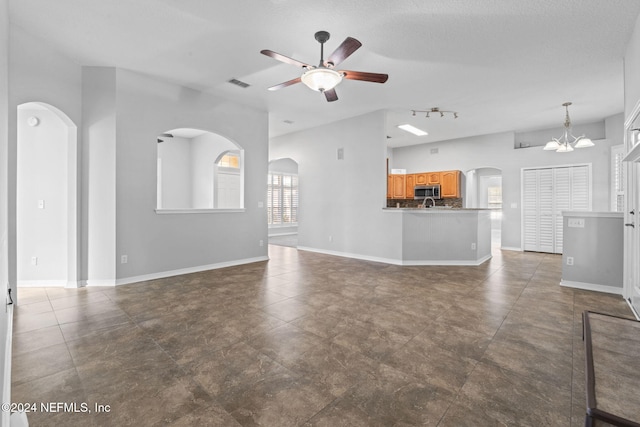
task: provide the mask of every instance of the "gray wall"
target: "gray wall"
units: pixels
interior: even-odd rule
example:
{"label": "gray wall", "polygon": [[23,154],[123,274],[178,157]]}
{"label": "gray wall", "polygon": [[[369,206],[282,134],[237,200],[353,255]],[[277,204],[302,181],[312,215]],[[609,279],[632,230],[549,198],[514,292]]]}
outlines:
{"label": "gray wall", "polygon": [[[266,209],[257,205],[265,200],[268,144],[268,113],[172,84],[156,81],[150,77],[112,68],[82,67],[49,47],[45,41],[34,38],[17,27],[11,27],[11,53],[8,117],[9,141],[8,147],[7,272],[9,282],[15,283],[16,218],[15,213],[17,106],[26,102],[43,102],[59,109],[78,125],[81,135],[77,154],[81,159],[78,168],[82,170],[81,185],[80,279],[95,284],[123,283],[147,275],[158,275],[182,269],[200,269],[267,258],[267,246],[258,244],[267,240]],[[156,185],[156,137],[167,129],[190,127],[216,132],[245,148],[245,208],[244,212],[159,215],[155,213]],[[127,264],[120,264],[120,256],[126,254],[130,258]]]}
{"label": "gray wall", "polygon": [[[623,281],[623,233],[624,229],[622,214],[618,214],[613,217],[605,215],[601,216],[583,215],[563,216],[563,252],[562,281],[615,288],[610,291],[622,293]],[[584,228],[569,227],[567,222],[572,218],[584,220]],[[567,257],[573,257],[573,265],[567,265]],[[597,290],[605,290],[601,288]]]}
{"label": "gray wall", "polygon": [[[607,140],[597,140],[595,147],[579,150],[569,153],[557,153],[553,151],[545,151],[538,147],[523,149],[514,149],[514,134],[510,132],[490,135],[485,135],[447,141],[397,148],[393,150],[393,168],[406,168],[408,173],[430,170],[457,170],[466,171],[479,168],[489,167],[502,169],[503,200],[502,235],[502,248],[521,249],[521,169],[525,167],[537,167],[583,163],[591,163],[593,175],[593,210],[605,211],[609,210],[610,190],[610,147],[621,143],[621,131],[607,136]],[[620,114],[605,120],[612,121],[616,129],[621,126]],[[438,148],[438,154],[431,154],[431,148]]]}
{"label": "gray wall", "polygon": [[[267,257],[267,222],[265,209],[268,145],[268,114],[177,85],[154,80],[140,74],[118,69],[116,81],[117,105],[116,172],[116,231],[117,279],[122,279],[163,272]],[[234,142],[245,150],[244,164],[245,176],[245,211],[237,213],[220,212],[171,214],[156,214],[156,136],[172,128],[194,128],[216,133]],[[127,254],[128,264],[119,263],[120,256]],[[258,245],[261,239],[265,245]]]}
{"label": "gray wall", "polygon": [[[383,112],[375,112],[311,129],[274,138],[270,142],[270,155],[272,159],[288,157],[297,162],[300,184],[300,203],[298,237],[298,246],[325,252],[368,258],[401,259],[401,239],[392,237],[391,232],[400,229],[400,215],[393,215],[383,211],[386,201],[386,145],[385,118]],[[344,151],[344,160],[337,160],[337,151],[341,147]]]}

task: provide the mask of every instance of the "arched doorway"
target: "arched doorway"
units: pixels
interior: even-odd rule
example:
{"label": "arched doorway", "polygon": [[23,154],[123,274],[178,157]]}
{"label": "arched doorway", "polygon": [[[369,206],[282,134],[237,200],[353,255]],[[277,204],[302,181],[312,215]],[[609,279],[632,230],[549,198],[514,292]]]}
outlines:
{"label": "arched doorway", "polygon": [[55,107],[41,102],[29,102],[17,106],[17,130],[16,257],[17,286],[55,286],[78,287],[78,192],[77,127],[66,114]]}
{"label": "arched doorway", "polygon": [[479,208],[492,209],[491,218],[492,246],[500,248],[501,244],[502,212],[502,170],[497,168],[489,167],[481,167],[466,172],[466,194],[465,207],[472,208]]}

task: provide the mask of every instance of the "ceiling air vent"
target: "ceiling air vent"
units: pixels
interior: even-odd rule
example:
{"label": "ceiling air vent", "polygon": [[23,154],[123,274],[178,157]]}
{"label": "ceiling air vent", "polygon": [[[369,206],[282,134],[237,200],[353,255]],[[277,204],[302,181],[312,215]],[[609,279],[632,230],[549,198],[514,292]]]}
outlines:
{"label": "ceiling air vent", "polygon": [[246,88],[250,86],[251,85],[247,83],[234,78],[231,79],[227,81],[230,83],[236,85],[243,88]]}
{"label": "ceiling air vent", "polygon": [[287,119],[287,120],[282,121],[287,124],[293,124],[294,122],[290,120]]}

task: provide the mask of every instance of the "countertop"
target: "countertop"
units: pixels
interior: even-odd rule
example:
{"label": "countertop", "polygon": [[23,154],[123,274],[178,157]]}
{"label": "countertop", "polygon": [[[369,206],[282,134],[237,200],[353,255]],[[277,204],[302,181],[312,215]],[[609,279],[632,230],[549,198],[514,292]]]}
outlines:
{"label": "countertop", "polygon": [[449,212],[472,211],[491,211],[494,209],[482,208],[464,208],[442,207],[431,207],[427,208],[405,207],[398,208],[392,207],[387,207],[382,210],[389,211],[399,211],[422,212]]}

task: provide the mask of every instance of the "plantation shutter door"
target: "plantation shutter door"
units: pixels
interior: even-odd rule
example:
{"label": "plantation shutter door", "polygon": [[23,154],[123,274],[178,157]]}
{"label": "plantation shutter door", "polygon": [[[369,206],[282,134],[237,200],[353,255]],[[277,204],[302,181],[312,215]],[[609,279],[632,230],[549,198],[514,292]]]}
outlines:
{"label": "plantation shutter door", "polygon": [[553,169],[540,169],[538,177],[538,210],[539,214],[538,229],[538,251],[543,252],[553,252],[554,248],[554,204],[553,189],[554,185],[553,178]]}
{"label": "plantation shutter door", "polygon": [[523,170],[522,193],[523,207],[523,249],[527,251],[533,251],[555,253],[563,253],[563,211],[590,211],[592,206],[590,167],[585,165],[550,168],[530,169]]}
{"label": "plantation shutter door", "polygon": [[554,226],[555,230],[554,243],[554,253],[562,253],[563,241],[563,211],[571,210],[572,188],[571,175],[572,177],[572,168],[568,167],[554,169]]}
{"label": "plantation shutter door", "polygon": [[523,181],[522,185],[523,189],[523,250],[538,251],[538,238],[537,234],[538,220],[537,208],[538,188],[538,170],[525,170],[523,174]]}
{"label": "plantation shutter door", "polygon": [[589,167],[585,165],[586,166],[580,166],[572,167],[571,202],[571,210],[586,211],[591,210],[591,199],[590,178]]}

